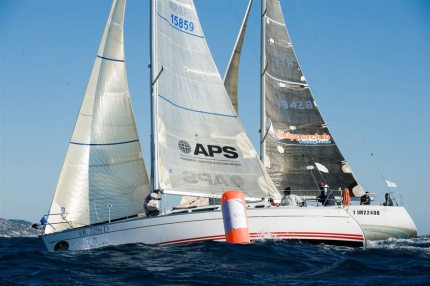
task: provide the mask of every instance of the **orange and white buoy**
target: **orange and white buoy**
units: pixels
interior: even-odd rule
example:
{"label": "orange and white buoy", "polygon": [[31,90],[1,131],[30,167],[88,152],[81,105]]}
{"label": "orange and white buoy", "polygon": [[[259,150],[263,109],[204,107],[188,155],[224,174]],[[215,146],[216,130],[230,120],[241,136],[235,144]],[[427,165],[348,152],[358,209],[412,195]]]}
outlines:
{"label": "orange and white buoy", "polygon": [[245,198],[242,192],[235,190],[231,190],[224,193],[221,198],[221,203],[224,226],[226,238],[226,241],[230,243],[250,243],[250,238],[248,226],[248,222],[246,206]]}

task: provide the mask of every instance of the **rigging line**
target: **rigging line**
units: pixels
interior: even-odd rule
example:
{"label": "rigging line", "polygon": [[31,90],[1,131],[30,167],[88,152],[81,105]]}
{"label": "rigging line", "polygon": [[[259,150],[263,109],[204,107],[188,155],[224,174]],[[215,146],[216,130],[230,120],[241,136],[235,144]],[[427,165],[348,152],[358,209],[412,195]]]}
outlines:
{"label": "rigging line", "polygon": [[263,143],[265,140],[269,132],[270,128],[270,126],[266,128],[265,134],[263,138],[260,143]]}
{"label": "rigging line", "polygon": [[[304,159],[304,161],[308,166],[313,164],[317,169],[322,181],[323,180],[326,184],[327,181],[325,177],[317,166],[315,161],[312,155],[309,150],[310,150],[308,145],[304,145],[298,144],[297,146],[301,152]],[[316,181],[315,175],[313,174],[312,170],[310,170],[311,171],[310,173],[313,180],[315,184],[317,190],[319,190],[319,181]],[[268,134],[269,132],[270,126],[268,126],[266,132],[265,136],[261,142],[263,142]],[[297,129],[298,134],[301,135],[301,131]]]}
{"label": "rigging line", "polygon": [[[316,162],[311,153],[308,145],[303,145],[299,144],[298,146],[300,151],[301,151],[304,158],[304,160],[308,166],[313,164],[316,168],[321,179],[322,180],[327,184],[327,181],[324,175],[321,171],[316,164]],[[319,180],[316,180],[315,174],[310,169],[311,176],[316,186],[317,192],[319,189]],[[297,133],[297,134],[302,135],[302,131],[298,128]]]}
{"label": "rigging line", "polygon": [[152,86],[156,83],[158,79],[161,75],[161,74],[164,70],[164,66],[162,66],[161,69],[156,77],[152,83]]}
{"label": "rigging line", "polygon": [[[263,164],[258,157],[259,156],[254,157],[256,158],[258,162],[257,162],[259,166],[261,171],[266,185],[265,186],[267,187],[267,191],[266,195],[270,198],[272,197],[271,195],[275,196],[275,193],[271,194],[270,189],[270,185],[269,181],[267,177],[271,178],[270,177],[270,176],[265,170],[265,168]],[[279,195],[281,196],[281,195],[275,185],[275,190],[277,190]]]}
{"label": "rigging line", "polygon": [[317,189],[318,190],[319,190],[318,186],[318,184],[319,186],[318,181],[313,172],[313,169],[308,169],[312,178]]}
{"label": "rigging line", "polygon": [[[361,138],[365,145],[372,158],[374,163],[378,170],[385,183],[385,177],[382,172],[376,160],[372,151],[365,138],[363,133],[360,128],[357,121],[354,116],[338,83],[332,71],[324,54],[320,45],[319,45],[314,33],[309,22],[310,22],[304,13],[304,9],[302,8],[297,0],[294,0],[308,29],[325,64],[328,70],[330,75],[333,80],[342,100],[345,105],[354,124],[356,128],[359,133]],[[388,190],[390,190],[386,183],[385,184]]]}
{"label": "rigging line", "polygon": [[[316,162],[311,154],[309,149],[306,145],[304,146],[299,145],[299,149],[301,150],[304,157],[304,161],[308,164],[306,165],[312,165],[313,162],[313,164],[316,168],[321,179],[322,180],[327,184],[327,181],[325,177],[321,171],[316,164]],[[319,180],[316,180],[316,178],[312,171],[311,174],[311,175],[313,179],[316,186],[316,189],[319,190]]]}

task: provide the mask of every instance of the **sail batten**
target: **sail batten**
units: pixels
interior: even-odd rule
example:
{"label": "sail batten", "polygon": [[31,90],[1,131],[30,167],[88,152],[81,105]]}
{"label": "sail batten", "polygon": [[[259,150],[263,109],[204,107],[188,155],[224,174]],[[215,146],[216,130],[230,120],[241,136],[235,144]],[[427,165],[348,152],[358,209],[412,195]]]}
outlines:
{"label": "sail batten", "polygon": [[177,107],[188,111],[199,113],[211,115],[218,116],[232,117],[235,118],[238,116],[236,115],[222,114],[218,113],[210,112],[202,110],[198,110],[192,109],[186,107],[180,106],[177,104],[176,104],[170,100],[160,95],[159,96],[159,97]]}
{"label": "sail batten", "polygon": [[127,144],[136,142],[140,142],[139,141],[138,139],[134,140],[133,140],[121,142],[105,143],[92,143],[74,142],[70,142],[70,144],[79,145],[96,146],[103,146],[116,145]]}
{"label": "sail batten", "polygon": [[272,23],[274,23],[278,25],[282,26],[286,28],[286,24],[282,22],[277,21],[271,18],[266,15],[266,19]]}
{"label": "sail batten", "polygon": [[111,58],[106,57],[97,55],[97,57],[101,59],[113,61],[118,62],[125,62],[124,60]]}
{"label": "sail batten", "polygon": [[279,81],[277,82],[281,83],[299,86],[303,88],[308,87],[309,87],[308,84],[306,84],[302,82],[296,82],[288,80],[281,79],[271,75],[269,74],[271,73],[265,72],[265,76],[266,75],[273,79]]}

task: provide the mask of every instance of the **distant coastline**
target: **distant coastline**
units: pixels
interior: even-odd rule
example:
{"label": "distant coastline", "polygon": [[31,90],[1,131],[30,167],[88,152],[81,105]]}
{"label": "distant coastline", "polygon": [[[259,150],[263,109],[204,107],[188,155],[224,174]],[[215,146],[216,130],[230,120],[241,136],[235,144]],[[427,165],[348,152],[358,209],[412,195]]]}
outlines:
{"label": "distant coastline", "polygon": [[24,220],[14,219],[6,219],[0,218],[0,237],[35,237],[39,234],[38,230],[32,228],[32,223]]}

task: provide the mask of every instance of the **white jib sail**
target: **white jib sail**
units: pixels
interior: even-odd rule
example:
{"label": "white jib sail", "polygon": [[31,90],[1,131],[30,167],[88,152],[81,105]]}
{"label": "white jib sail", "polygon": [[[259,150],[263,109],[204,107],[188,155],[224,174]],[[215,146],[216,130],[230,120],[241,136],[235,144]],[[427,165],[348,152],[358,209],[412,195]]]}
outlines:
{"label": "white jib sail", "polygon": [[131,105],[126,74],[123,39],[123,25],[125,6],[125,0],[114,0],[112,7],[81,107],[49,213],[48,222],[45,233],[57,232],[69,227],[74,227],[96,223],[134,215],[143,211],[143,202],[146,195],[150,192],[148,179],[142,156]]}

